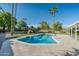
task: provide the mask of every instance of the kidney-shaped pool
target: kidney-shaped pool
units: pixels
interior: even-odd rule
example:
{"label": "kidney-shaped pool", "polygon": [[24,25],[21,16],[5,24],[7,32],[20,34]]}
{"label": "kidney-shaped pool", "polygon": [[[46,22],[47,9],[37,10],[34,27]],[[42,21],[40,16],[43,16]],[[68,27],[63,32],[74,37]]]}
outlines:
{"label": "kidney-shaped pool", "polygon": [[55,38],[54,40],[54,35],[52,34],[38,34],[36,35],[28,36],[23,38],[17,39],[20,41],[33,44],[43,44],[44,42],[44,44],[57,43],[58,42]]}

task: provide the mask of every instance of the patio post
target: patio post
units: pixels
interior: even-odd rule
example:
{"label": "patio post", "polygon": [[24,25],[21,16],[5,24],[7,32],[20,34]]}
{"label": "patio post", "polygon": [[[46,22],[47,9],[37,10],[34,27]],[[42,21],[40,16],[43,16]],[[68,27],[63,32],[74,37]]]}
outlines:
{"label": "patio post", "polygon": [[67,35],[69,35],[69,28],[67,28]]}
{"label": "patio post", "polygon": [[75,25],[75,40],[77,40],[77,25]]}
{"label": "patio post", "polygon": [[72,36],[72,28],[71,26],[70,32],[71,38]]}

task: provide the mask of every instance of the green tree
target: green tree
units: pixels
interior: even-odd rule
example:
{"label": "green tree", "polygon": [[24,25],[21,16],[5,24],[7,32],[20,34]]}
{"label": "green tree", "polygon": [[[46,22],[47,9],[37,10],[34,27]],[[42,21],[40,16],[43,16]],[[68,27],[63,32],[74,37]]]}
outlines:
{"label": "green tree", "polygon": [[0,26],[3,27],[3,31],[5,31],[5,27],[8,27],[9,32],[11,28],[11,14],[8,12],[0,12]]}
{"label": "green tree", "polygon": [[54,33],[57,31],[61,31],[62,29],[62,23],[58,22],[60,21],[55,21],[52,25],[52,27],[54,31]]}
{"label": "green tree", "polygon": [[49,11],[53,16],[54,18],[57,12],[58,12],[58,8],[56,6],[52,6],[49,10]]}
{"label": "green tree", "polygon": [[46,21],[42,21],[40,24],[40,29],[45,29],[43,30],[49,29],[49,25]]}
{"label": "green tree", "polygon": [[25,21],[22,19],[18,21],[16,25],[19,30],[26,29],[27,25]]}

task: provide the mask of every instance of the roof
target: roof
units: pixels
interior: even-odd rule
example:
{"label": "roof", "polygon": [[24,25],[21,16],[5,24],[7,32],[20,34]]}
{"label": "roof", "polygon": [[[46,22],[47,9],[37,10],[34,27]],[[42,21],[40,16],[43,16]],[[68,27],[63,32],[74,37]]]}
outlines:
{"label": "roof", "polygon": [[78,32],[79,30],[79,29],[77,30]]}
{"label": "roof", "polygon": [[79,21],[77,21],[73,23],[68,26],[69,27],[74,26],[74,25],[79,23]]}

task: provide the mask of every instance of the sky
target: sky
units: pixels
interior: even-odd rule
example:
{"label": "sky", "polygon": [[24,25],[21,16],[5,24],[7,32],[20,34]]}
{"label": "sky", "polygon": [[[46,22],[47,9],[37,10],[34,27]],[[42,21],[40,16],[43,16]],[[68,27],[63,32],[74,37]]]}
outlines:
{"label": "sky", "polygon": [[[75,3],[25,3],[21,4],[23,3],[18,3],[17,5],[17,9],[16,16],[17,20],[20,20],[22,18],[27,18],[26,23],[27,21],[27,24],[31,26],[32,25],[36,25],[34,26],[40,25],[38,24],[42,21],[47,21],[49,25],[50,23],[50,26],[53,22],[53,17],[49,11],[49,9],[53,6],[57,6],[58,10],[58,12],[56,14],[55,19],[61,22],[65,27],[74,22],[79,20],[79,4]],[[12,12],[11,11],[11,6],[8,4],[0,4],[1,7],[6,11]]]}

